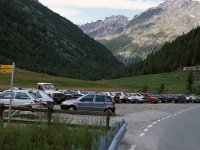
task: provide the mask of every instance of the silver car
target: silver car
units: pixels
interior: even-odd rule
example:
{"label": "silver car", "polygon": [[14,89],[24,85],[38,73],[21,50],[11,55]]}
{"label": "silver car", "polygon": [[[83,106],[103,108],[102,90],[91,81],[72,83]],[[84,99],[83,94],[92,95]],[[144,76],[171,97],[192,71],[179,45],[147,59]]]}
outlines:
{"label": "silver car", "polygon": [[88,94],[74,100],[67,100],[61,103],[61,109],[74,110],[79,110],[96,111],[110,112],[114,113],[115,111],[115,105],[111,97],[103,95],[95,94]]}

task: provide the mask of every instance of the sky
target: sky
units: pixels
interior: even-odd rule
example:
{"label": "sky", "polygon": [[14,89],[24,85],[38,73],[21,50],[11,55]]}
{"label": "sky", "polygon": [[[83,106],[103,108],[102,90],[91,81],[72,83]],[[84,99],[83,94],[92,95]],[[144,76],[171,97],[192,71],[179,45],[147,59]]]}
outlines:
{"label": "sky", "polygon": [[165,0],[39,0],[42,4],[46,6],[50,9],[57,13],[66,18],[75,24],[80,25],[87,23],[94,22],[98,20],[103,20],[106,18],[104,17],[109,17],[113,15],[123,15],[132,18],[136,15],[142,12],[151,7],[154,7],[160,4],[160,3],[164,1]]}
{"label": "sky", "polygon": [[156,6],[160,3],[164,1],[162,0],[39,0],[42,4],[46,6],[50,9],[78,25],[81,25],[87,23],[94,22],[98,20],[103,20],[106,18],[104,17],[109,17],[113,15],[123,15],[132,18],[137,14],[138,14],[151,7],[155,7]]}

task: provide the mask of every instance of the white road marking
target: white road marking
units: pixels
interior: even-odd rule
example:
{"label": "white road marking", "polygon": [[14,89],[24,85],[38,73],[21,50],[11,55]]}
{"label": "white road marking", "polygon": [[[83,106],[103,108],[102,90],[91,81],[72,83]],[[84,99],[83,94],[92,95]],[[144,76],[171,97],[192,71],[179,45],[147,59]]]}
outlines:
{"label": "white road marking", "polygon": [[153,125],[157,124],[157,121],[156,121],[151,124]]}
{"label": "white road marking", "polygon": [[158,120],[156,121],[159,122],[162,120],[160,119]]}
{"label": "white road marking", "polygon": [[141,137],[145,135],[145,133],[140,133],[140,135]]}
{"label": "white road marking", "polygon": [[153,126],[153,125],[152,124],[147,127],[150,128]]}
{"label": "white road marking", "polygon": [[148,132],[149,130],[150,129],[146,128],[142,131],[144,132]]}
{"label": "white road marking", "polygon": [[133,144],[129,150],[135,150],[136,146],[136,144],[134,144],[134,146]]}

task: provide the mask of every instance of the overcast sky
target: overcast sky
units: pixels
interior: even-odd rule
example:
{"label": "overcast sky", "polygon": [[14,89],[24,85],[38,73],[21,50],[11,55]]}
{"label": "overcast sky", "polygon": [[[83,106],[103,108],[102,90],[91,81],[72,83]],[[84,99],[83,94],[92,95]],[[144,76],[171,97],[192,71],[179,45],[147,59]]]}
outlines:
{"label": "overcast sky", "polygon": [[124,15],[128,17],[133,18],[134,16],[135,15],[140,13],[148,8],[157,6],[159,4],[165,0],[39,0],[43,5],[47,6],[47,7],[55,12],[59,13],[60,15],[65,17],[74,23],[78,25],[79,25],[92,22],[99,20],[103,20],[106,16],[107,17],[114,15]]}

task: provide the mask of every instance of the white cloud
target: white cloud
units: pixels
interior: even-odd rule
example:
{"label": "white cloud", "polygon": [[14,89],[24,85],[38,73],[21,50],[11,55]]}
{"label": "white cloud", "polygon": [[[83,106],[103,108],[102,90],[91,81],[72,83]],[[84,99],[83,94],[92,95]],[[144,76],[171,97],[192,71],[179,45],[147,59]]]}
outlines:
{"label": "white cloud", "polygon": [[62,7],[54,6],[50,6],[49,8],[55,12],[61,15],[62,16],[72,18],[70,17],[75,17],[81,14],[81,11],[76,9]]}
{"label": "white cloud", "polygon": [[119,9],[131,9],[144,10],[149,8],[152,7],[156,6],[158,3],[157,1],[149,0],[58,0],[38,0],[42,3],[48,6],[53,5],[57,5],[58,7],[58,3],[61,6],[73,7],[78,8],[102,8]]}

